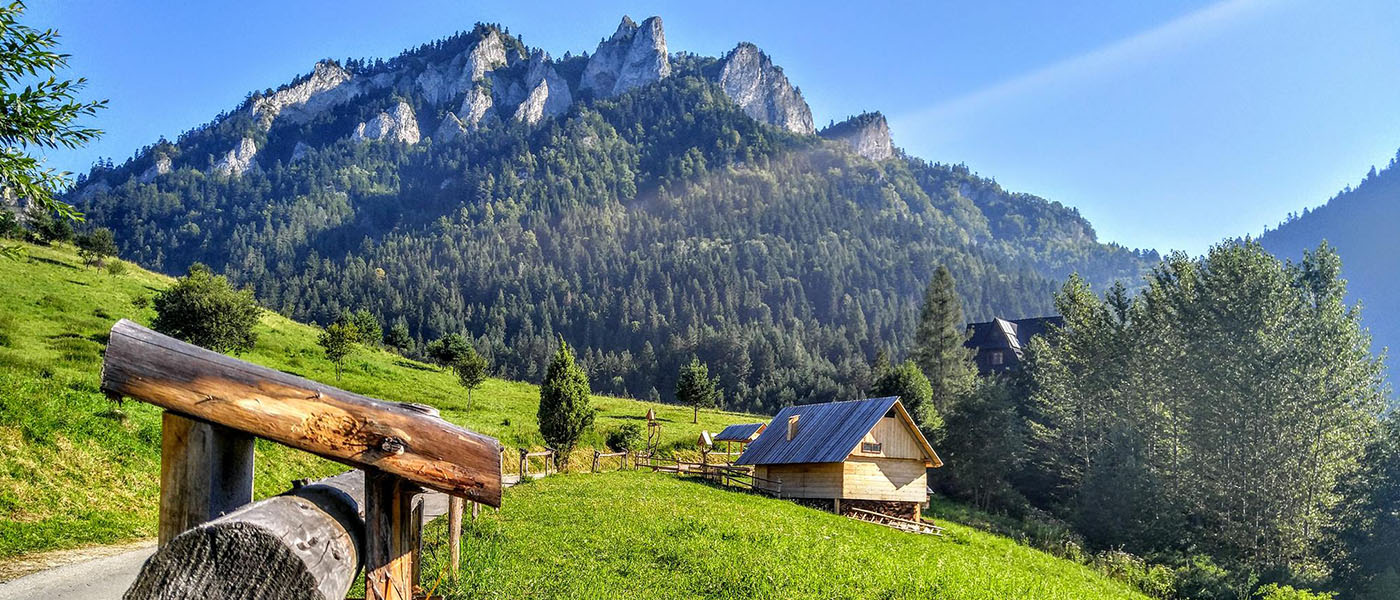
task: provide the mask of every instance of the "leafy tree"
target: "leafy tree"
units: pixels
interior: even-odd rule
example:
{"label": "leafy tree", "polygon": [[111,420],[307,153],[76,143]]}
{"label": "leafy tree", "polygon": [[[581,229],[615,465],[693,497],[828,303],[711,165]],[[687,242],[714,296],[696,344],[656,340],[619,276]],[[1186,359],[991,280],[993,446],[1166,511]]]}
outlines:
{"label": "leafy tree", "polygon": [[644,436],[640,425],[633,423],[625,423],[609,432],[606,441],[607,446],[616,452],[629,452],[642,449],[645,443]]}
{"label": "leafy tree", "polygon": [[407,321],[400,316],[393,324],[384,336],[384,340],[386,344],[403,352],[410,351],[414,344],[414,340],[409,330]]}
{"label": "leafy tree", "polygon": [[382,327],[377,317],[366,309],[360,309],[352,313],[347,311],[343,316],[347,323],[353,325],[358,337],[356,342],[376,348],[380,343],[383,337]]}
{"label": "leafy tree", "polygon": [[426,349],[427,356],[432,360],[442,365],[450,367],[463,358],[472,346],[461,334],[451,333],[429,343]]}
{"label": "leafy tree", "polygon": [[963,345],[967,340],[966,325],[962,313],[962,300],[958,295],[953,277],[946,267],[939,265],[926,290],[914,339],[913,358],[928,379],[931,386],[933,404],[939,411],[946,412],[962,398],[971,392],[977,373],[973,359],[975,352]]}
{"label": "leafy tree", "polygon": [[30,208],[27,212],[28,227],[33,233],[32,240],[46,245],[57,242],[66,242],[74,238],[74,229],[71,221],[67,218],[55,217],[53,213],[43,210]]}
{"label": "leafy tree", "polygon": [[937,450],[945,461],[945,466],[934,473],[942,490],[956,496],[970,499],[974,505],[983,510],[1017,508],[1022,504],[1010,482],[1022,455],[1026,425],[1017,410],[1017,399],[1023,394],[1009,377],[994,377],[981,379],[973,392],[955,405],[945,416],[945,433]]}
{"label": "leafy tree", "polygon": [[1031,343],[1032,411],[1028,463],[1053,489],[1044,497],[1097,547],[1122,547],[1139,555],[1194,547],[1239,572],[1289,572],[1319,561],[1319,543],[1349,480],[1359,471],[1383,404],[1383,375],[1355,307],[1347,306],[1338,256],[1324,244],[1297,263],[1283,264],[1251,240],[1221,243],[1197,260],[1178,253],[1157,266],[1136,298],[1119,286],[1098,298],[1081,279],[1072,278],[1056,300],[1066,325]]}
{"label": "leafy tree", "polygon": [[698,412],[700,408],[710,408],[718,405],[720,398],[717,390],[718,380],[710,378],[708,366],[693,357],[690,363],[682,367],[676,386],[676,398],[679,403],[693,407],[693,423],[698,423]]}
{"label": "leafy tree", "polygon": [[1342,487],[1343,499],[1337,511],[1333,534],[1339,545],[1332,557],[1334,578],[1351,597],[1366,600],[1400,597],[1400,417],[1393,413],[1381,428],[1381,433],[1368,446],[1361,468],[1349,477]]}
{"label": "leafy tree", "polygon": [[468,345],[465,353],[451,365],[458,378],[460,384],[468,390],[468,409],[472,404],[472,392],[486,380],[488,374],[489,366],[486,359],[476,352],[474,346]]}
{"label": "leafy tree", "polygon": [[57,212],[63,220],[80,218],[81,214],[72,207],[56,198],[57,193],[69,186],[68,173],[45,168],[40,159],[31,155],[32,149],[78,148],[97,138],[102,131],[79,125],[78,120],[92,116],[107,104],[105,100],[84,102],[76,98],[87,81],[83,78],[72,80],[58,78],[57,73],[67,68],[69,55],[57,51],[59,34],[52,30],[36,30],[19,22],[27,7],[23,2],[16,1],[0,7],[0,105],[6,108],[0,112],[0,187],[0,196],[26,199],[48,212]]}
{"label": "leafy tree", "polygon": [[327,359],[334,363],[337,382],[342,377],[344,360],[353,352],[356,341],[360,337],[353,324],[335,322],[325,328],[318,338],[318,344],[324,349]]}
{"label": "leafy tree", "polygon": [[932,389],[929,380],[912,360],[908,360],[888,370],[878,376],[870,392],[871,397],[897,396],[927,436],[931,439],[937,440],[943,426],[942,417],[931,401]]}
{"label": "leafy tree", "polygon": [[591,407],[590,391],[586,375],[576,363],[569,345],[561,339],[547,370],[544,380],[540,387],[540,401],[537,415],[540,431],[547,444],[556,450],[559,464],[567,465],[568,456],[594,421],[596,410]]}
{"label": "leafy tree", "polygon": [[214,274],[204,265],[195,263],[186,276],[179,278],[174,285],[156,295],[153,302],[157,315],[151,326],[155,330],[190,343],[220,352],[237,354],[252,349],[257,339],[256,327],[262,310],[255,301],[251,289],[236,290],[224,276]]}
{"label": "leafy tree", "polygon": [[107,257],[115,255],[118,251],[112,231],[104,227],[98,227],[92,231],[79,235],[76,241],[80,257],[88,264],[101,264]]}

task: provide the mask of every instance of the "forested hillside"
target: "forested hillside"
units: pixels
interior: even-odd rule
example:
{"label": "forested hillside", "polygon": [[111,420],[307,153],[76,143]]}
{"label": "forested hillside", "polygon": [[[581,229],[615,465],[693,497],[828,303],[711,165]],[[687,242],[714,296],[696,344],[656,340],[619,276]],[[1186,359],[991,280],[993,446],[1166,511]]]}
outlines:
{"label": "forested hillside", "polygon": [[[200,261],[253,288],[263,303],[293,318],[326,324],[344,309],[366,309],[408,333],[417,347],[450,332],[467,334],[507,377],[538,381],[557,335],[578,348],[596,391],[668,400],[678,366],[694,356],[712,364],[729,407],[770,413],[785,404],[853,398],[869,387],[869,364],[881,349],[900,356],[912,336],[920,293],[940,263],[954,273],[970,319],[1049,314],[1058,281],[1077,271],[1100,289],[1119,277],[1134,282],[1157,255],[1099,243],[1091,226],[1073,209],[1034,196],[1012,193],[960,165],[933,163],[897,152],[883,159],[889,138],[860,145],[816,136],[802,95],[756,46],[742,44],[723,59],[667,52],[659,18],[623,25],[593,53],[553,59],[489,24],[384,61],[321,62],[311,74],[277,90],[253,94],[245,104],[172,142],[161,140],[120,165],[98,164],[70,197],[95,225],[114,229],[122,257],[173,275]],[[861,154],[866,146],[882,149],[874,161]],[[874,121],[865,114],[852,128]]]}
{"label": "forested hillside", "polygon": [[1400,347],[1400,246],[1397,242],[1396,224],[1400,222],[1400,169],[1396,168],[1399,152],[1386,168],[1378,172],[1373,168],[1356,188],[1348,187],[1324,205],[1293,216],[1276,229],[1266,232],[1259,240],[1264,247],[1280,258],[1297,260],[1305,249],[1314,247],[1323,241],[1334,247],[1342,259],[1342,274],[1348,281],[1349,301],[1362,303],[1362,319],[1373,335],[1373,349],[1378,353],[1387,348],[1391,349],[1390,365],[1394,366],[1393,352]]}

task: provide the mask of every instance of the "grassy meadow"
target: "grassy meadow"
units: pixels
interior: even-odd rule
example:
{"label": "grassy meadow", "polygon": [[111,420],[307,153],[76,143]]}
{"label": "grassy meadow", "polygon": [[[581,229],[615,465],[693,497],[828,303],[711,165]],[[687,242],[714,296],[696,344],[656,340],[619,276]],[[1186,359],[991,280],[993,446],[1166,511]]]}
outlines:
{"label": "grassy meadow", "polygon": [[[462,579],[445,579],[437,591],[451,598],[636,598],[659,599],[723,598],[900,599],[904,598],[975,599],[1140,599],[1146,597],[1092,569],[967,526],[939,519],[945,531],[942,537],[914,535],[773,499],[722,489],[698,481],[640,471],[558,475],[506,490],[501,512],[484,511],[480,520],[464,524]],[[445,523],[439,519],[425,533],[424,585],[430,588],[446,569]]]}
{"label": "grassy meadow", "polygon": [[[21,554],[150,537],[155,533],[159,487],[160,409],[138,402],[112,403],[99,390],[101,359],[108,329],[121,317],[148,325],[155,316],[149,300],[172,279],[128,265],[120,275],[84,265],[70,247],[24,246],[29,259],[0,258],[0,560]],[[471,407],[452,373],[384,351],[361,349],[349,358],[340,382],[316,342],[317,329],[268,312],[263,315],[256,347],[242,359],[385,400],[426,403],[438,407],[448,420],[498,438],[508,447],[540,447],[543,443],[536,426],[537,390],[535,385],[491,379],[474,393]],[[344,467],[270,442],[258,441],[255,492],[259,498],[285,491],[293,479],[334,474]],[[759,416],[702,410],[699,424],[692,424],[690,408],[655,404],[663,429],[663,447],[678,451],[691,448],[702,429],[715,432],[727,424],[759,420]],[[640,423],[649,405],[638,401],[597,396],[593,401],[600,411],[594,427],[572,459],[574,468],[585,468],[591,458],[590,446],[601,446],[606,433],[624,422]],[[515,461],[507,460],[506,470],[515,469]]]}

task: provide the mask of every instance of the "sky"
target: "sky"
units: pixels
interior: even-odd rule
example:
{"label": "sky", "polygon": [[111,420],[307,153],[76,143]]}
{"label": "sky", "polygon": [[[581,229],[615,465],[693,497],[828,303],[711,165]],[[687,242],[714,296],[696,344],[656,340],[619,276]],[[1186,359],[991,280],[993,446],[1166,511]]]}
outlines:
{"label": "sky", "polygon": [[621,16],[662,16],[669,50],[720,56],[742,40],[758,44],[801,89],[819,127],[866,110],[880,110],[889,118],[895,143],[916,157],[964,165],[1014,191],[1031,193],[1077,208],[1094,226],[1100,239],[1132,247],[1200,253],[1221,239],[1258,234],[1294,212],[1319,204],[1396,155],[1400,138],[1400,3],[1388,1],[1225,0],[974,2],[552,2],[427,2],[305,1],[175,2],[31,1],[27,23],[59,30],[74,74],[88,78],[85,97],[109,99],[109,107],[93,121],[107,134],[88,148],[47,154],[51,167],[82,173],[100,156],[119,162],[162,136],[172,138],[236,106],[252,91],[278,87],[325,58],[384,57],[486,21],[498,23],[553,55],[591,50],[615,29]]}

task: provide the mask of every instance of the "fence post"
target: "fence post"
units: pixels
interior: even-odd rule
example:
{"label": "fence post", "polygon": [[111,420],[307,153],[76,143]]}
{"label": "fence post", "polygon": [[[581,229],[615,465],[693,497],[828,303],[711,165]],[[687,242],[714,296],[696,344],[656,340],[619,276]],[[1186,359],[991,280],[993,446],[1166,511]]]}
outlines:
{"label": "fence post", "polygon": [[162,546],[183,532],[234,510],[252,501],[254,456],[254,437],[222,426],[189,419],[167,411],[162,415],[161,474],[161,497],[159,509],[158,544]]}
{"label": "fence post", "polygon": [[371,467],[365,474],[365,511],[366,527],[365,586],[366,600],[413,600],[414,577],[417,572],[418,549],[415,543],[420,525],[414,518],[415,514],[421,517],[421,512],[415,510],[415,496],[422,490],[411,482]]}
{"label": "fence post", "polygon": [[599,457],[600,453],[596,450],[594,450],[593,455],[592,467],[591,468],[592,473],[597,473],[598,471],[600,458]]}
{"label": "fence post", "polygon": [[519,476],[522,484],[528,475],[528,450],[524,448],[519,448],[520,458],[520,463]]}
{"label": "fence post", "polygon": [[[458,575],[460,567],[460,555],[463,509],[463,499],[456,496],[450,496],[448,514],[450,566],[450,572],[455,579]],[[477,512],[473,501],[473,513]]]}

